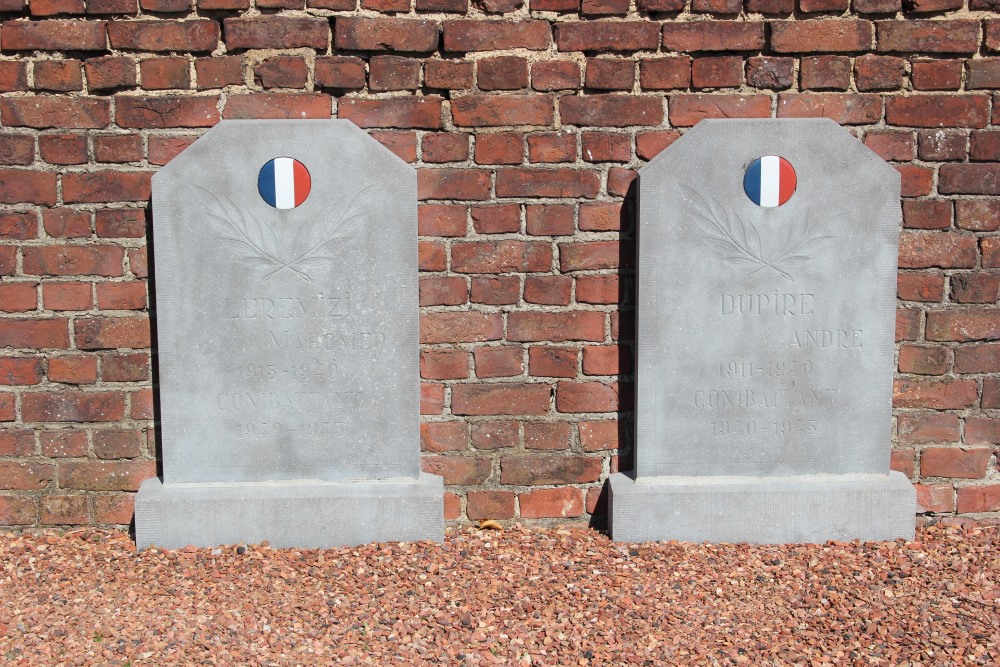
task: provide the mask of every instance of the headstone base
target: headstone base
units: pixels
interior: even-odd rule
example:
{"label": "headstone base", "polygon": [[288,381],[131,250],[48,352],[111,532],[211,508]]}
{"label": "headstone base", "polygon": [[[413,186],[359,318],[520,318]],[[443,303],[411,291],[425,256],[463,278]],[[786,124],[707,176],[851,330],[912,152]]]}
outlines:
{"label": "headstone base", "polygon": [[620,472],[610,477],[609,522],[613,540],[627,542],[674,540],[694,542],[775,544],[780,543],[822,543],[828,541],[913,539],[917,496],[909,480],[898,471],[885,475],[816,475],[789,477],[643,477],[638,481]]}
{"label": "headstone base", "polygon": [[164,484],[158,477],[144,481],[139,489],[135,508],[137,549],[149,547],[178,548],[190,545],[205,547],[226,544],[253,544],[267,540],[275,548],[322,548],[388,541],[442,541],[444,531],[443,514],[443,480],[438,476],[422,473],[419,478],[335,483],[271,482],[231,484]]}

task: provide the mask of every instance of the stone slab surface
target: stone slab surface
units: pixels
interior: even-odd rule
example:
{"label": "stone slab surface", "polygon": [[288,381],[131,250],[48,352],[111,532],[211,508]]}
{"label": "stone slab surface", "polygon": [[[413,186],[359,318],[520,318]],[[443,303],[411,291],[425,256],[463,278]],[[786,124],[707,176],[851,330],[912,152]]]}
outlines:
{"label": "stone slab surface", "polygon": [[868,541],[914,538],[916,499],[914,487],[901,473],[892,472],[887,475],[818,475],[780,478],[674,477],[649,478],[638,482],[622,473],[611,475],[609,501],[612,538],[617,541],[638,542],[661,540],[725,543],[821,543],[831,540],[859,540]]}
{"label": "stone slab surface", "polygon": [[386,481],[305,484],[301,483],[189,484],[164,485],[158,478],[147,480],[140,486],[136,507],[136,539],[139,550],[149,547],[180,548],[189,545],[205,547],[227,544],[253,544],[268,540],[273,547],[322,548],[355,545],[378,541],[396,541],[443,540],[443,482],[439,476],[422,474],[418,478]]}
{"label": "stone slab surface", "polygon": [[[347,120],[296,120],[288,121],[222,121],[153,176],[154,271],[164,482],[239,482],[302,479],[337,481],[418,476],[419,470],[419,425],[417,204],[416,171]],[[258,191],[258,176],[266,163],[281,156],[298,160],[311,174],[311,192],[299,207],[283,210],[270,206]]]}
{"label": "stone slab surface", "polygon": [[[636,469],[639,476],[857,474],[886,474],[890,450],[900,175],[837,123],[823,119],[704,120],[639,171],[640,206],[638,288]],[[773,208],[758,207],[743,190],[746,166],[767,154],[785,157],[797,173],[797,188],[786,204]]]}

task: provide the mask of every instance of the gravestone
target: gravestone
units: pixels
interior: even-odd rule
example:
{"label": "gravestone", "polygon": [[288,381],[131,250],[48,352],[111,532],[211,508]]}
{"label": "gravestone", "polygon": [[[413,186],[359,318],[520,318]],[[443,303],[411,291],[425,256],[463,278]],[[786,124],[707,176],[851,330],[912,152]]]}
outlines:
{"label": "gravestone", "polygon": [[290,121],[222,121],[153,176],[154,272],[163,476],[142,483],[135,506],[138,547],[268,542],[277,547],[323,547],[389,540],[443,539],[443,484],[441,478],[420,472],[416,171],[347,120],[298,120]]}
{"label": "gravestone", "polygon": [[903,474],[889,471],[900,178],[896,171],[831,120],[797,120],[708,120],[700,123],[638,172],[640,193],[635,472],[615,475],[610,480],[610,522],[615,541],[670,540],[769,543],[911,537],[915,527],[915,491]]}

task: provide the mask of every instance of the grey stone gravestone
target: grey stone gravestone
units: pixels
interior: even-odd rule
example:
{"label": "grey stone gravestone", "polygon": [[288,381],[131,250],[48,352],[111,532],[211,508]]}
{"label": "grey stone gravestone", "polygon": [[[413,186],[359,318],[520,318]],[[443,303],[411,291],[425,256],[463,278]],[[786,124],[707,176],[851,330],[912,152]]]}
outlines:
{"label": "grey stone gravestone", "polygon": [[903,474],[889,471],[900,175],[831,120],[705,120],[640,170],[637,367],[636,467],[633,475],[617,474],[610,479],[611,532],[615,541],[671,540],[770,543],[911,537],[915,526],[915,491]]}
{"label": "grey stone gravestone", "polygon": [[273,546],[320,547],[380,541],[443,539],[443,482],[419,471],[419,412],[416,171],[347,120],[301,120],[293,121],[222,121],[166,166],[153,179],[155,285],[163,475],[143,482],[136,501],[136,534],[139,548],[269,541]]}

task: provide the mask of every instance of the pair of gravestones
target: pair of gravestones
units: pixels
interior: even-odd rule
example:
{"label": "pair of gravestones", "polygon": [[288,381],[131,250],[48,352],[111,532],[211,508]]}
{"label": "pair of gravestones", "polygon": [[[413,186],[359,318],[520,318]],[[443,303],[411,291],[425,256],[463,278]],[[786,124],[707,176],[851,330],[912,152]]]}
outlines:
{"label": "pair of gravestones", "polygon": [[[163,472],[141,486],[135,507],[138,547],[269,541],[276,546],[314,547],[443,537],[442,479],[420,472],[416,212],[416,172],[347,121],[224,121],[154,176],[154,241]],[[913,534],[914,491],[904,476],[889,471],[899,176],[846,132],[827,120],[705,121],[640,171],[640,212],[636,472],[610,478],[610,529],[617,540],[672,539],[767,542],[885,539]]]}

